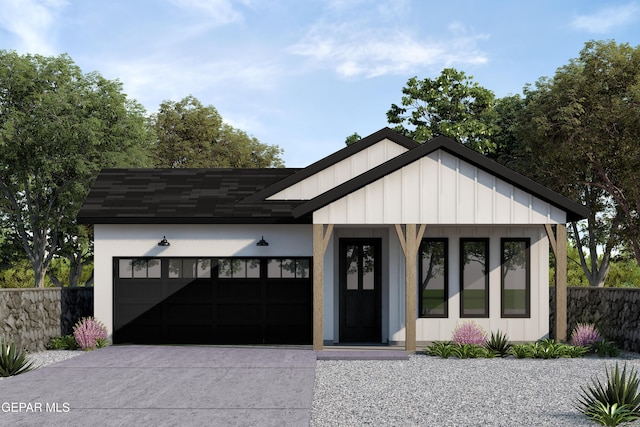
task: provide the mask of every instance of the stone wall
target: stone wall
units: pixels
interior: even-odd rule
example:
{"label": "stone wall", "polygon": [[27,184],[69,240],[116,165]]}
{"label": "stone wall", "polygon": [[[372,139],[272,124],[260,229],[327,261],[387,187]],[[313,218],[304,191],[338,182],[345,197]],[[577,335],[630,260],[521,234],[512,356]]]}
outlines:
{"label": "stone wall", "polygon": [[[580,287],[568,287],[567,292],[567,338],[577,323],[582,322],[594,323],[606,339],[615,341],[620,348],[631,351],[640,352],[640,289],[632,288],[602,288]],[[550,287],[550,326],[552,330],[550,335],[554,337],[555,287]]]}
{"label": "stone wall", "polygon": [[44,350],[46,344],[51,338],[68,332],[73,325],[80,317],[93,315],[93,288],[13,288],[9,289],[0,289],[0,337],[10,341],[15,341],[17,345],[30,351],[37,351]]}
{"label": "stone wall", "polygon": [[68,287],[62,288],[61,301],[61,335],[73,334],[73,327],[82,317],[94,316],[94,307],[93,303],[94,287]]}

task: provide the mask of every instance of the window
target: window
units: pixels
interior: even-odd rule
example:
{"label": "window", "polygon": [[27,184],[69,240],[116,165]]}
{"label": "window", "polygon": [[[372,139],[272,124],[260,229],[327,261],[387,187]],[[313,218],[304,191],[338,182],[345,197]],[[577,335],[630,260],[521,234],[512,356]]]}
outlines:
{"label": "window", "polygon": [[489,317],[489,277],[488,273],[489,259],[489,239],[461,239],[460,254],[461,276],[461,306],[460,313],[461,317]]}
{"label": "window", "polygon": [[267,273],[269,278],[309,278],[309,259],[270,259],[268,262]]}
{"label": "window", "polygon": [[501,239],[501,315],[504,318],[515,317],[530,317],[530,239],[505,239]]}
{"label": "window", "polygon": [[448,315],[448,248],[447,239],[423,239],[420,251],[420,290],[419,303],[420,317],[442,317],[446,318]]}
{"label": "window", "polygon": [[260,278],[260,260],[256,259],[224,258],[226,259],[219,259],[218,278]]}
{"label": "window", "polygon": [[169,259],[169,279],[186,278],[211,278],[211,259],[180,258]]}
{"label": "window", "polygon": [[118,259],[118,278],[161,278],[161,263],[160,259]]}

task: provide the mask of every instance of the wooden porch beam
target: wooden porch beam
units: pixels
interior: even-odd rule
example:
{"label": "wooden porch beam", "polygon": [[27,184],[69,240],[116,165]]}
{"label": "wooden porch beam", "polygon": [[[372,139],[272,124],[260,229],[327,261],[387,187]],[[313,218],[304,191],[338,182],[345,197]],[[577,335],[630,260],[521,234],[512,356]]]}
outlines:
{"label": "wooden porch beam", "polygon": [[549,224],[545,224],[545,229],[547,233],[554,257],[557,257],[556,239],[551,225]]}
{"label": "wooden porch beam", "polygon": [[324,261],[324,257],[333,229],[333,223],[326,226],[322,224],[313,224],[313,346],[314,350],[323,350],[323,290],[324,281],[323,279]]}

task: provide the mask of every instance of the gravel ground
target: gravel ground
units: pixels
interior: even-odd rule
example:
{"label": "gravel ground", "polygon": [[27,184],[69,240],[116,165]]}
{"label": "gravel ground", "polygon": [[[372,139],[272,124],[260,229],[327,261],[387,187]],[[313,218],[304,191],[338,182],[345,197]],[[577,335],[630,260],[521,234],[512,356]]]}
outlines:
{"label": "gravel ground", "polygon": [[[85,351],[79,350],[74,351],[64,350],[48,350],[39,352],[29,353],[29,358],[34,364],[35,369],[54,363],[62,361],[86,353]],[[0,377],[0,381],[5,378],[6,377]]]}
{"label": "gravel ground", "polygon": [[595,357],[545,360],[529,359],[444,359],[422,355],[411,356],[409,361],[317,361],[316,378],[311,426],[457,426],[598,426],[584,417],[573,405],[580,392],[580,387],[590,384],[593,377],[605,378],[605,366],[626,363],[640,371],[640,355],[633,353],[624,353],[621,357],[602,359]]}
{"label": "gravel ground", "polygon": [[[580,386],[587,386],[594,377],[605,378],[605,367],[613,367],[617,363],[626,363],[640,372],[640,354],[624,352],[619,358],[602,359],[592,356],[584,358],[543,360],[531,359],[444,359],[422,355],[412,355],[408,361],[317,361],[316,376],[311,422],[311,427],[332,426],[461,426],[552,426],[556,427],[587,426],[593,427],[598,425],[586,419],[573,405],[580,392]],[[30,358],[40,367],[81,355],[87,352],[62,350],[31,353]],[[639,422],[624,426],[640,426]]]}
{"label": "gravel ground", "polygon": [[54,363],[55,363],[74,357],[81,355],[86,353],[86,351],[80,350],[47,350],[45,351],[37,352],[29,354],[29,358],[34,362],[34,366],[41,367]]}

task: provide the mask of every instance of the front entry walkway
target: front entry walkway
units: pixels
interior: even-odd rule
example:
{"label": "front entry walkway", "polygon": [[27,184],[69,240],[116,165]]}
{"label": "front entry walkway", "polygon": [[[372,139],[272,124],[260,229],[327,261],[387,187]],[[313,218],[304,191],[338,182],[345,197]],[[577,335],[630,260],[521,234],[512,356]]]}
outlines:
{"label": "front entry walkway", "polygon": [[111,346],[17,376],[4,379],[0,384],[0,425],[56,425],[73,426],[102,425],[150,425],[299,426],[309,425],[315,378],[316,352],[311,350],[280,348],[265,348],[169,346]]}

